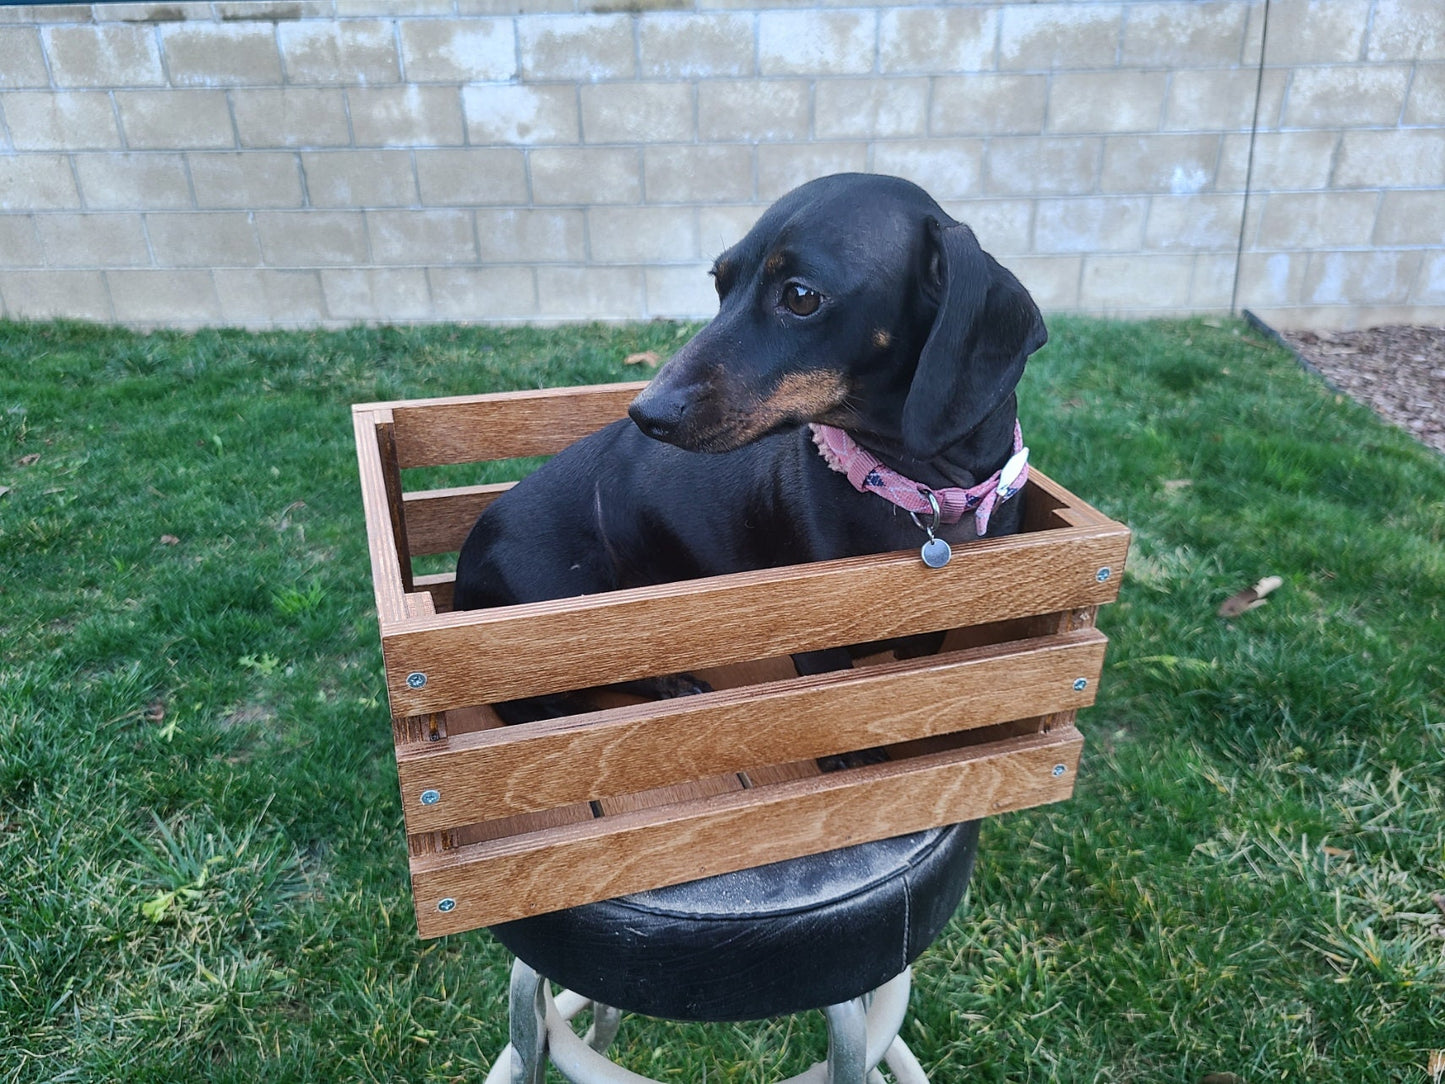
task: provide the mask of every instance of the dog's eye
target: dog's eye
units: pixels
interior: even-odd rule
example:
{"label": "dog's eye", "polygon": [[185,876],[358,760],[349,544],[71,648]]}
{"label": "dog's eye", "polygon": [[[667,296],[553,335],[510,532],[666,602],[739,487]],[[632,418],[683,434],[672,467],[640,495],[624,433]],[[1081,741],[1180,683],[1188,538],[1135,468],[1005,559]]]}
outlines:
{"label": "dog's eye", "polygon": [[795,315],[804,317],[812,315],[819,309],[822,299],[822,295],[797,282],[790,282],[784,287],[782,299],[786,308]]}

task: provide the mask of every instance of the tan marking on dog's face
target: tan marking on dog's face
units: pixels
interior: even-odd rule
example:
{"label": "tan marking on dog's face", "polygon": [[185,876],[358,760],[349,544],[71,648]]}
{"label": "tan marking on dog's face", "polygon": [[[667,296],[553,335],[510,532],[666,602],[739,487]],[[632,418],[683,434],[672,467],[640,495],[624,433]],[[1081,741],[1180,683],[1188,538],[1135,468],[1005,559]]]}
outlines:
{"label": "tan marking on dog's face", "polygon": [[886,329],[880,328],[874,331],[872,335],[872,342],[876,349],[881,350],[887,349],[891,344],[891,335]]}
{"label": "tan marking on dog's face", "polygon": [[764,270],[767,275],[775,275],[781,270],[785,260],[784,254],[780,251],[776,251],[768,256],[764,264]]}
{"label": "tan marking on dog's face", "polygon": [[796,418],[811,419],[824,415],[840,406],[847,397],[847,386],[841,373],[829,370],[817,370],[806,372],[785,374],[761,405],[763,414],[770,415],[774,424],[779,420]]}

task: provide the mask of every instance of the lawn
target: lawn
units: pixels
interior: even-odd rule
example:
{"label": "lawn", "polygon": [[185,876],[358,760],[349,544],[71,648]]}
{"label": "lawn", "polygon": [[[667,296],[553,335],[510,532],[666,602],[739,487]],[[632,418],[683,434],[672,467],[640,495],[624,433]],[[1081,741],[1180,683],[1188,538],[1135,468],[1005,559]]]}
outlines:
{"label": "lawn", "polygon": [[[636,378],[627,354],[673,351],[691,329],[669,324],[543,330],[442,327],[303,333],[137,333],[82,325],[0,323],[0,1070],[0,1081],[479,1081],[504,1040],[507,955],[484,931],[422,943],[415,935],[349,418],[351,402]],[[1022,382],[1022,423],[1035,463],[1136,532],[1120,601],[1099,616],[1112,641],[1098,704],[1080,717],[1088,742],[1074,801],[989,821],[968,902],[918,965],[906,1037],[936,1082],[1428,1082],[1445,1023],[1445,462],[1300,370],[1290,356],[1235,322],[1122,323],[1061,318]],[[630,1019],[620,1057],[633,1070],[686,1083],[772,1081],[823,1056],[822,1025],[811,1015],[766,1023],[706,1027]],[[1269,574],[1285,581],[1264,606],[1228,621],[1215,615],[1221,600]]]}

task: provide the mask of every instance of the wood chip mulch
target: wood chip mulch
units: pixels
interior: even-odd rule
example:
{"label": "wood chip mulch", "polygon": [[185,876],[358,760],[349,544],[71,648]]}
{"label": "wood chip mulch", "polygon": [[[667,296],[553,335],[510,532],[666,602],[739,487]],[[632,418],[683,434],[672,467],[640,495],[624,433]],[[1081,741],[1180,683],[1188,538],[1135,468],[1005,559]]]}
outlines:
{"label": "wood chip mulch", "polygon": [[1406,430],[1425,444],[1445,454],[1445,328],[1410,325],[1398,325],[1347,331],[1280,331],[1279,336],[1335,388],[1366,405],[1384,419]]}

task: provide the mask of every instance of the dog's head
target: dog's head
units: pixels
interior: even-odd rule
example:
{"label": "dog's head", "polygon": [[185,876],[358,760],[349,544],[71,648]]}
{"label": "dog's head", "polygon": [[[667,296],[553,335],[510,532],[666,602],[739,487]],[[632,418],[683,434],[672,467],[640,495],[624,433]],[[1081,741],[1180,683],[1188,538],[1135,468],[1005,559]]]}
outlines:
{"label": "dog's head", "polygon": [[718,258],[712,270],[720,302],[718,315],[665,365],[629,408],[632,419],[650,436],[695,451],[730,451],[777,429],[814,421],[881,435],[921,459],[933,458],[964,438],[1010,397],[1028,358],[1048,338],[1036,305],[1014,276],[980,248],[971,230],[950,218],[921,188],[901,179],[877,175],[843,174],[814,180],[792,191],[768,209],[744,238]]}

